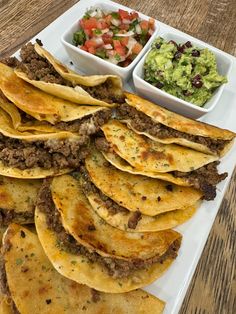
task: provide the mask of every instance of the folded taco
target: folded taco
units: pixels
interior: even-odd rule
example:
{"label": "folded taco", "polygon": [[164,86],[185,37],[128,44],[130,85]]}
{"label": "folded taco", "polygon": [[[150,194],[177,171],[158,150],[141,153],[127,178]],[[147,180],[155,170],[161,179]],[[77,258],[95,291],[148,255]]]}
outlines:
{"label": "folded taco", "polygon": [[34,133],[30,132],[21,132],[15,129],[11,123],[11,119],[7,113],[0,108],[0,175],[21,178],[42,178],[53,175],[58,175],[70,171],[71,168],[75,168],[79,166],[86,153],[86,145],[89,140],[89,134],[76,134],[68,131],[64,131],[55,133],[43,133],[36,131]]}
{"label": "folded taco", "polygon": [[73,102],[53,96],[37,88],[18,77],[12,68],[0,62],[0,89],[7,99],[24,112],[29,115],[40,121],[47,121],[53,124],[57,123],[61,121],[68,122],[74,121],[107,109],[105,106],[80,106]]}
{"label": "folded taco", "polygon": [[120,205],[126,208],[130,211],[134,212],[138,211],[145,215],[151,216],[155,216],[162,213],[178,209],[182,209],[194,205],[202,196],[202,192],[197,190],[192,187],[179,186],[165,181],[144,176],[131,174],[117,169],[107,162],[100,152],[94,150],[93,152],[86,157],[85,161],[86,169],[80,168],[87,183],[92,183],[104,194]]}
{"label": "folded taco", "polygon": [[216,185],[227,177],[227,173],[219,174],[217,170],[218,161],[219,157],[200,152],[192,149],[175,144],[163,144],[144,137],[130,129],[126,125],[115,120],[111,120],[102,126],[105,137],[97,138],[95,142],[98,149],[103,152],[104,157],[112,164],[119,169],[127,172],[165,180],[183,186],[192,186],[202,191],[205,199],[210,200],[214,199],[216,195]]}
{"label": "folded taco", "polygon": [[125,93],[126,99],[126,104],[121,104],[117,109],[117,118],[127,123],[129,127],[133,129],[136,133],[142,134],[158,142],[168,144],[173,143],[192,148],[199,151],[209,154],[223,156],[230,148],[236,135],[233,132],[223,129],[198,121],[187,118],[148,101],[136,95],[128,93]]}
{"label": "folded taco", "polygon": [[[133,212],[115,202],[104,194],[91,183],[86,181],[82,179],[81,184],[83,191],[94,211],[104,220],[109,224],[114,227],[124,231],[133,232],[152,232],[169,229],[174,227],[185,222],[193,216],[197,208],[200,204],[200,201],[188,207],[177,210],[162,213],[155,216],[151,216],[145,215],[138,211]],[[159,197],[159,201],[161,200]]]}
{"label": "folded taco", "polygon": [[128,313],[135,314],[142,314],[146,313],[155,314],[159,314],[163,312],[165,303],[157,298],[142,290],[138,290],[126,293],[113,294],[99,292],[84,285],[79,284],[60,275],[54,268],[45,254],[36,234],[21,226],[12,223],[9,227],[5,235],[3,243],[3,253],[1,265],[1,279],[2,293],[5,298],[10,306],[10,312],[2,312],[5,314],[16,313],[27,314],[31,313],[40,314],[50,314],[57,313],[74,314],[83,313],[96,314],[103,313],[110,314],[115,313],[124,314]]}
{"label": "folded taco", "polygon": [[19,77],[38,88],[50,94],[73,102],[79,104],[103,106],[110,106],[113,104],[123,102],[122,81],[118,76],[110,75],[101,75],[83,76],[71,70],[60,62],[46,50],[42,47],[42,43],[38,40],[35,44],[29,43],[22,47],[20,53],[21,61],[18,62],[15,72]]}
{"label": "folded taco", "polygon": [[56,269],[63,275],[73,280],[101,291],[117,293],[130,291],[148,284],[156,279],[166,270],[176,257],[181,240],[181,235],[173,230],[169,230],[147,233],[130,233],[122,231],[112,227],[103,220],[94,212],[83,193],[82,189],[78,180],[71,176],[66,175],[53,179],[52,183],[46,181],[39,194],[37,205],[35,222],[39,238],[46,253]]}

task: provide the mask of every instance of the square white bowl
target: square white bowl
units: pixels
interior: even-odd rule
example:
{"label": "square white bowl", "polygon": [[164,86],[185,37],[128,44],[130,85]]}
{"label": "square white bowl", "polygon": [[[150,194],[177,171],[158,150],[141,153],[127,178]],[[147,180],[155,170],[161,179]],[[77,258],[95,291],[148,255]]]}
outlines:
{"label": "square white bowl", "polygon": [[[166,92],[161,90],[147,82],[143,79],[144,75],[143,70],[144,63],[149,50],[143,57],[134,69],[133,74],[134,85],[136,90],[138,94],[150,100],[155,103],[157,103],[170,110],[191,118],[197,119],[204,115],[213,110],[217,103],[224,89],[226,84],[222,85],[215,90],[211,98],[205,103],[204,107],[200,107],[191,103],[174,96]],[[177,43],[184,43],[189,40],[192,44],[198,48],[207,48],[213,52],[216,58],[217,65],[219,74],[229,77],[229,75],[232,65],[231,59],[227,57],[224,53],[215,48],[201,42],[196,41],[191,38],[187,36],[183,36],[173,33],[164,33],[159,35],[168,41],[173,40]]]}
{"label": "square white bowl", "polygon": [[[152,41],[157,35],[158,31],[158,24],[155,19],[155,30],[154,32],[142,50],[132,62],[126,67],[122,67],[118,66],[98,57],[80,49],[72,44],[73,33],[79,29],[79,21],[83,16],[85,14],[86,10],[81,12],[77,19],[67,31],[61,36],[61,41],[69,56],[77,67],[87,74],[111,74],[118,75],[125,81],[129,79],[135,66],[149,48]],[[94,7],[98,7],[106,11],[118,11],[120,8],[129,12],[134,11],[130,8],[115,3],[111,3],[104,1],[99,2],[95,2]],[[139,16],[142,20],[148,20],[149,17],[138,12]]]}

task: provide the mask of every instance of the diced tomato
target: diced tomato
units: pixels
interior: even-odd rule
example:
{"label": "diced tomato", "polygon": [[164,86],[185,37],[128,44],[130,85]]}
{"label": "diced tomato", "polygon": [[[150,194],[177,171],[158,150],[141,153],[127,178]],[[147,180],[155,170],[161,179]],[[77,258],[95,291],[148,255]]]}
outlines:
{"label": "diced tomato", "polygon": [[149,29],[150,27],[153,31],[155,27],[155,20],[152,18],[150,18],[149,21]]}
{"label": "diced tomato", "polygon": [[122,47],[121,42],[118,40],[113,40],[113,45],[115,50],[118,50],[116,49]]}
{"label": "diced tomato", "polygon": [[139,17],[138,13],[134,11],[130,13],[130,16],[131,20],[136,19]]}
{"label": "diced tomato", "polygon": [[88,47],[88,52],[92,54],[95,54],[96,50],[94,47],[90,47],[89,49]]}
{"label": "diced tomato", "polygon": [[148,30],[149,26],[149,22],[148,21],[144,21],[144,20],[140,22],[140,26],[142,30]]}
{"label": "diced tomato", "polygon": [[95,17],[91,17],[88,19],[83,19],[83,23],[82,21],[83,27],[85,29],[92,30],[94,28],[98,28],[97,25],[97,19]]}
{"label": "diced tomato", "polygon": [[133,48],[132,51],[134,54],[138,54],[142,49],[143,47],[140,43],[136,43]]}
{"label": "diced tomato", "polygon": [[93,37],[93,31],[88,29],[85,29],[84,31],[86,35],[90,38]]}
{"label": "diced tomato", "polygon": [[122,24],[118,27],[122,30],[124,30],[128,31],[129,29],[129,24],[120,23]]}
{"label": "diced tomato", "polygon": [[125,19],[130,19],[130,17],[129,12],[125,11],[126,10],[119,9],[119,13],[120,17],[122,20]]}
{"label": "diced tomato", "polygon": [[125,56],[126,52],[126,48],[122,46],[120,47],[115,48],[116,52],[121,56]]}
{"label": "diced tomato", "polygon": [[96,48],[97,47],[97,43],[93,40],[87,40],[84,45],[85,45],[87,49],[91,48],[92,47]]}
{"label": "diced tomato", "polygon": [[82,45],[81,47],[80,45],[80,49],[85,50],[83,51],[88,51],[88,50],[86,46]]}
{"label": "diced tomato", "polygon": [[113,15],[108,15],[105,17],[105,21],[109,26],[111,24],[112,16]]}
{"label": "diced tomato", "polygon": [[103,29],[108,28],[108,25],[105,21],[101,20],[102,21],[98,21],[97,24],[97,28],[99,29]]}
{"label": "diced tomato", "polygon": [[102,38],[104,42],[104,44],[112,44],[113,41],[111,36],[107,34],[103,34],[102,37]]}
{"label": "diced tomato", "polygon": [[129,37],[122,37],[120,40],[120,41],[122,45],[123,46],[127,46],[129,39]]}

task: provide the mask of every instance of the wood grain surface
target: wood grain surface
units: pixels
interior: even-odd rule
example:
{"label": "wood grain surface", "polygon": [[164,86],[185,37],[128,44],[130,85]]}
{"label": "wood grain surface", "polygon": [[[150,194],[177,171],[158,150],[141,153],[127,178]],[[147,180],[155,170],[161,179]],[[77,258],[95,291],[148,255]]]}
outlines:
{"label": "wood grain surface", "polygon": [[[236,203],[236,172],[235,170],[229,186],[225,196],[201,258],[181,309],[180,313],[187,313],[204,314],[208,313],[221,314],[231,314],[236,313],[236,282],[235,277],[236,255],[236,217],[235,213]],[[130,0],[117,0],[117,2],[133,8],[211,44],[231,54],[236,56],[236,0],[175,0],[144,0],[140,1]],[[49,24],[77,1],[73,0],[0,0],[0,57],[10,55],[24,43]]]}

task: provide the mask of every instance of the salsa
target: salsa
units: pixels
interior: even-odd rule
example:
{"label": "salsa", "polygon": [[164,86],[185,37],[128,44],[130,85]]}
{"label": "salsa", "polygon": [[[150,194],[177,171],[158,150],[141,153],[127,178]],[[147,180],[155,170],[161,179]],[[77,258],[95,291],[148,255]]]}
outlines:
{"label": "salsa", "polygon": [[73,44],[81,49],[117,65],[124,67],[128,66],[134,59],[142,49],[154,32],[155,24],[154,19],[150,18],[149,21],[141,20],[138,13],[134,11],[130,12],[120,9],[116,12],[107,12],[103,11],[99,8],[95,8],[86,12],[82,19],[79,22],[80,29],[73,34]]}
{"label": "salsa", "polygon": [[178,44],[174,41],[165,41],[163,38],[159,37],[153,42],[152,47],[145,60],[144,67],[144,80],[158,88],[172,95],[199,106],[203,106],[212,96],[215,89],[227,81],[227,77],[221,76],[218,72],[215,55],[209,49],[201,49],[194,47],[190,41],[188,41],[182,44]]}

